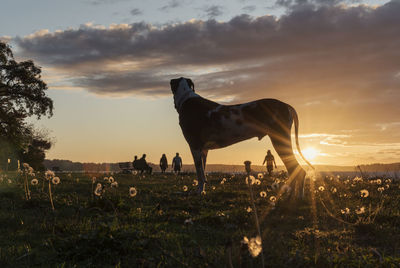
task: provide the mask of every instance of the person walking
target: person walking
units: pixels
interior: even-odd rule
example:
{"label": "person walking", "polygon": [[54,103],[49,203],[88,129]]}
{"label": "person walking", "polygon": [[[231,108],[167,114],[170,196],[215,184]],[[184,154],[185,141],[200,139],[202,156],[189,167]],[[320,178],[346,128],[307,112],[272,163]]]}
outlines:
{"label": "person walking", "polygon": [[144,173],[142,172],[147,172],[149,174],[153,173],[152,172],[152,167],[149,166],[145,158],[146,158],[146,154],[143,154],[141,158],[137,161],[138,170],[139,170],[142,175]]}
{"label": "person walking", "polygon": [[134,157],[134,160],[132,162],[132,166],[134,170],[138,170],[138,158],[136,154]]}
{"label": "person walking", "polygon": [[160,165],[161,173],[165,173],[166,168],[167,170],[168,164],[167,159],[165,154],[162,154],[162,156],[160,160]]}
{"label": "person walking", "polygon": [[172,164],[172,166],[174,173],[180,174],[182,166],[182,160],[180,156],[179,157],[179,153],[176,153],[176,155],[173,159]]}
{"label": "person walking", "polygon": [[266,164],[266,166],[269,176],[272,176],[273,166],[274,164],[275,168],[277,168],[276,163],[274,157],[269,149],[267,152],[267,155],[265,157],[262,165],[264,165],[265,162]]}

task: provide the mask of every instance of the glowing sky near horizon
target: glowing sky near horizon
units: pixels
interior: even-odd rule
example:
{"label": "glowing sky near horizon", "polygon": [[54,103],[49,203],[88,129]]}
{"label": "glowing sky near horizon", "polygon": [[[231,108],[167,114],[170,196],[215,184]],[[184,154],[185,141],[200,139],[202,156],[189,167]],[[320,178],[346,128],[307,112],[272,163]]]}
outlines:
{"label": "glowing sky near horizon", "polygon": [[[10,43],[18,59],[32,59],[43,69],[43,78],[49,85],[48,93],[55,103],[54,115],[51,119],[32,120],[37,126],[49,129],[56,142],[47,155],[47,159],[65,159],[84,162],[112,162],[132,160],[134,155],[148,154],[148,161],[157,163],[162,153],[166,153],[170,162],[175,152],[180,152],[185,163],[193,163],[191,155],[180,129],[169,86],[169,79],[184,76],[193,78],[199,95],[221,102],[238,103],[259,98],[276,98],[289,103],[296,108],[300,119],[300,144],[315,164],[353,165],[380,162],[387,163],[400,161],[400,105],[400,55],[398,51],[400,40],[400,1],[331,1],[334,5],[327,5],[325,0],[310,0],[308,5],[296,5],[296,1],[264,1],[248,0],[199,2],[188,0],[155,1],[102,0],[40,1],[17,0],[4,2],[0,11],[0,38]],[[242,164],[245,159],[260,165],[267,150],[273,148],[267,137],[260,141],[254,139],[209,152],[208,163],[229,164]]]}

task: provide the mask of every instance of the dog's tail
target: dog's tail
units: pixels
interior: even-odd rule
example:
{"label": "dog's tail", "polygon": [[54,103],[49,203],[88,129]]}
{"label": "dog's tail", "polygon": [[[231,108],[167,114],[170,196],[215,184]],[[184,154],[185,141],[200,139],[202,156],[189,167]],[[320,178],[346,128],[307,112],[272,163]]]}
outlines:
{"label": "dog's tail", "polygon": [[311,168],[315,170],[315,167],[305,158],[300,149],[298,137],[298,133],[299,123],[298,116],[296,111],[292,106],[288,105],[289,112],[294,122],[295,130],[295,138],[297,149],[300,155],[303,159]]}

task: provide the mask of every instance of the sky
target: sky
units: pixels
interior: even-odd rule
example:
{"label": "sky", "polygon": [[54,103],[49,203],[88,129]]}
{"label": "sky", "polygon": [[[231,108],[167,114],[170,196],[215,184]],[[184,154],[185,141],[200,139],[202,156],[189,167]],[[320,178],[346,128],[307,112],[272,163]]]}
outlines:
{"label": "sky", "polygon": [[[116,0],[3,0],[0,12],[0,40],[10,43],[17,60],[31,59],[42,68],[43,79],[48,85],[48,94],[54,101],[54,116],[48,119],[31,120],[37,127],[48,129],[55,145],[47,153],[47,159],[65,159],[84,162],[108,162],[131,161],[134,155],[146,154],[149,162],[158,162],[162,153],[166,153],[170,162],[177,151],[181,153],[184,163],[193,163],[189,148],[180,129],[169,83],[171,78],[188,77],[194,81],[196,92],[204,97],[226,104],[234,104],[262,98],[276,98],[292,105],[298,113],[300,122],[300,145],[313,164],[353,165],[400,162],[400,49],[400,1],[314,0],[220,0],[196,1],[192,0],[142,1]],[[260,165],[267,150],[273,148],[267,136],[261,142],[255,138],[226,148],[210,151],[207,162],[217,164],[242,164],[245,159]]]}

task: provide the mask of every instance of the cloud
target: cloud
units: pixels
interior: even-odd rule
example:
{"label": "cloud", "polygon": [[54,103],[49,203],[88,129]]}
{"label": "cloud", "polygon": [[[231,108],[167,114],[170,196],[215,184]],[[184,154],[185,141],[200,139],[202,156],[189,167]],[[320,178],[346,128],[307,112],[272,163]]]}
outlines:
{"label": "cloud", "polygon": [[298,9],[302,9],[319,8],[325,6],[333,6],[341,4],[352,4],[359,3],[362,1],[360,0],[276,0],[275,5],[278,6],[286,8],[290,10]]}
{"label": "cloud", "polygon": [[96,5],[111,4],[115,4],[113,3],[128,1],[126,0],[87,0],[88,3],[92,5]]}
{"label": "cloud", "polygon": [[252,12],[256,10],[256,6],[254,5],[246,5],[248,6],[244,6],[242,9],[243,11],[248,13]]}
{"label": "cloud", "polygon": [[0,42],[7,43],[9,43],[13,38],[11,36],[3,35],[5,36],[0,36]]}
{"label": "cloud", "polygon": [[158,8],[162,11],[168,11],[168,10],[177,8],[181,6],[183,2],[182,0],[172,0],[167,3],[169,4],[162,6],[164,7]]}
{"label": "cloud", "polygon": [[203,10],[208,18],[212,18],[212,19],[222,15],[223,13],[223,7],[218,5],[212,5],[214,6],[209,6],[204,8]]}
{"label": "cloud", "polygon": [[136,8],[135,8],[131,10],[130,13],[132,16],[136,16],[144,14],[143,13],[140,9]]}
{"label": "cloud", "polygon": [[[342,4],[311,6],[292,10],[280,17],[269,16],[253,17],[246,15],[237,16],[228,21],[198,20],[156,26],[143,22],[139,23],[114,25],[107,27],[89,24],[82,25],[78,28],[55,32],[41,31],[28,36],[15,38],[21,55],[38,61],[40,65],[54,68],[70,77],[71,86],[82,87],[97,94],[116,95],[170,96],[169,79],[182,76],[191,77],[194,81],[198,92],[207,97],[238,102],[267,97],[277,98],[294,105],[302,117],[313,121],[302,128],[307,134],[312,126],[322,133],[333,132],[337,129],[366,129],[366,134],[361,138],[370,143],[371,134],[382,128],[377,124],[396,122],[400,109],[397,101],[400,97],[399,61],[400,27],[400,1],[394,0],[384,5],[373,7],[362,5],[347,6]],[[389,142],[396,136],[393,128],[388,128],[381,142]],[[181,2],[169,2],[173,6]]]}

